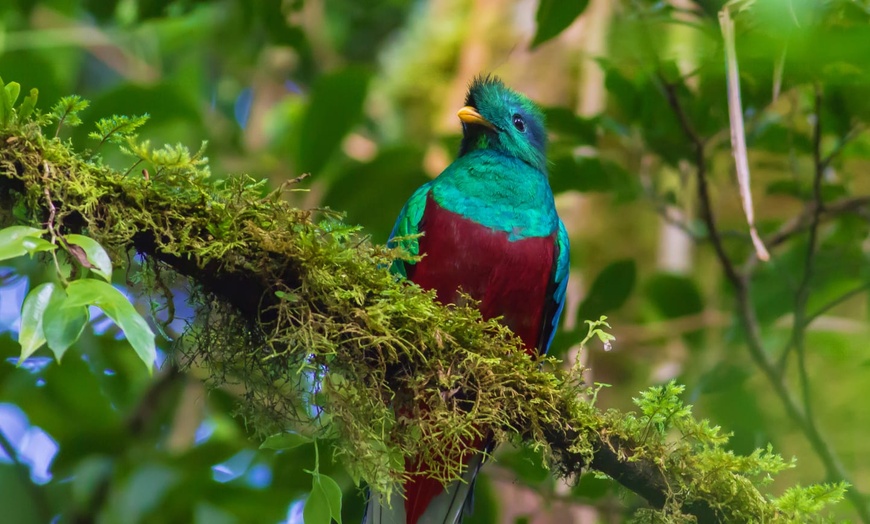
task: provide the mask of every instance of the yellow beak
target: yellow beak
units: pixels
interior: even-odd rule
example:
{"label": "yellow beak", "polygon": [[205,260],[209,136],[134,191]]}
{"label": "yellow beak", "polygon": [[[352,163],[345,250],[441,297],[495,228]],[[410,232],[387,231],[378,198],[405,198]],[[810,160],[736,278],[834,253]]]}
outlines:
{"label": "yellow beak", "polygon": [[484,126],[495,131],[496,129],[494,125],[483,117],[473,106],[463,106],[457,113],[457,115],[462,122],[468,124],[475,124]]}

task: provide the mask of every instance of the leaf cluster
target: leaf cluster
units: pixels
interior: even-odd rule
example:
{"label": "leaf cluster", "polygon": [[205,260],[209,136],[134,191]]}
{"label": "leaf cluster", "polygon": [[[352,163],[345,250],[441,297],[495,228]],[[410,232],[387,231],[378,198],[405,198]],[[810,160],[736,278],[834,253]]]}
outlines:
{"label": "leaf cluster", "polygon": [[[143,318],[137,312],[125,295],[110,285],[112,274],[112,263],[104,249],[95,240],[82,235],[71,233],[58,238],[53,234],[51,243],[43,238],[47,231],[19,225],[0,230],[0,261],[15,258],[25,254],[50,253],[54,258],[58,278],[61,282],[47,282],[34,287],[23,300],[18,341],[21,346],[19,364],[29,357],[46,343],[59,363],[66,351],[78,340],[90,318],[89,307],[94,306],[103,310],[123,331],[142,361],[150,368],[156,357],[154,335]],[[70,258],[77,259],[83,267],[90,269],[102,279],[80,278],[68,283],[60,269],[56,253],[59,245],[63,245]]]}

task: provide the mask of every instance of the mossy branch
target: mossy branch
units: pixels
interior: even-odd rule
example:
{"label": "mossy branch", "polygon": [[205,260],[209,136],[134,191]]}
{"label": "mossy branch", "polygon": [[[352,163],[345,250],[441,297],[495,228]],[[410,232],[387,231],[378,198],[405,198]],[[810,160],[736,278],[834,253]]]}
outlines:
{"label": "mossy branch", "polygon": [[0,128],[0,205],[8,210],[2,222],[46,223],[52,203],[51,227],[60,234],[87,232],[120,261],[132,250],[145,255],[146,263],[136,271],[152,292],[171,298],[165,279],[173,272],[187,277],[193,285],[198,317],[177,346],[180,363],[208,368],[213,384],[235,383],[243,393],[243,416],[260,435],[291,428],[333,441],[336,452],[351,474],[386,492],[403,476],[404,457],[417,455],[444,467],[434,475],[446,481],[461,472],[450,442],[487,435],[536,447],[559,474],[571,477],[591,469],[604,473],[647,500],[654,509],[639,513],[640,521],[661,522],[809,521],[823,503],[841,499],[844,486],[794,488],[778,499],[760,492],[755,485],[790,465],[767,449],[742,458],[722,449],[728,438],[704,421],[696,421],[679,398],[683,388],[672,384],[648,390],[636,400],[641,413],[603,412],[586,400],[594,392],[582,382],[581,370],[563,371],[554,360],[533,361],[521,349],[517,337],[495,322],[483,322],[474,306],[443,307],[418,288],[395,280],[385,268],[397,253],[367,242],[357,228],[341,223],[335,215],[293,208],[279,190],[265,195],[262,183],[243,176],[216,181],[210,177],[202,153],[191,155],[174,145],[162,156],[130,136],[124,150],[154,168],[152,177],[118,171],[75,151],[69,143],[42,134],[48,119],[38,116]]}

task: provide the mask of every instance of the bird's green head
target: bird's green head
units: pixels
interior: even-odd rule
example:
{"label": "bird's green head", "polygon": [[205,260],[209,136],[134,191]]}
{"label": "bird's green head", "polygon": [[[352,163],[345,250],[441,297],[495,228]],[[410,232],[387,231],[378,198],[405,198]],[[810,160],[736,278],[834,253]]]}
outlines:
{"label": "bird's green head", "polygon": [[460,149],[460,156],[478,149],[490,149],[517,158],[546,173],[546,133],[543,114],[527,97],[506,87],[498,77],[488,75],[475,78],[468,90],[464,107],[459,110],[458,114],[463,126],[463,138]]}

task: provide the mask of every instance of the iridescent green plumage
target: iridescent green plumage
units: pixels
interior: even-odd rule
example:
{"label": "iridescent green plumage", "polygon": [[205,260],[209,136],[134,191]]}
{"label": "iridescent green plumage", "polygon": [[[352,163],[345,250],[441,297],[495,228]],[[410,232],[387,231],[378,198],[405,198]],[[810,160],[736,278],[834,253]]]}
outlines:
{"label": "iridescent green plumage", "polygon": [[[409,237],[421,232],[420,224],[429,193],[441,207],[494,230],[506,232],[512,240],[549,235],[555,231],[558,256],[553,276],[553,300],[560,305],[564,303],[569,265],[569,242],[564,226],[556,213],[546,171],[546,134],[543,114],[528,98],[506,87],[497,77],[487,76],[475,79],[466,97],[466,107],[473,107],[494,129],[478,124],[463,122],[463,137],[458,158],[435,179],[419,188],[407,202],[401,211],[390,237]],[[396,242],[413,255],[419,255],[418,239],[405,238]],[[394,269],[406,277],[406,263],[396,263]],[[523,132],[514,124],[517,116],[523,121]],[[553,331],[560,315],[556,314],[553,320]]]}
{"label": "iridescent green plumage", "polygon": [[[463,292],[477,300],[484,318],[498,317],[520,337],[530,355],[547,351],[564,304],[568,272],[568,237],[557,214],[546,174],[546,136],[541,112],[527,98],[505,87],[496,77],[480,77],[471,84],[464,107],[457,113],[463,123],[463,139],[458,158],[437,178],[418,189],[402,208],[389,242],[400,245],[421,260],[397,262],[393,269],[424,288],[435,290],[439,300],[446,303],[461,301]],[[461,519],[462,502],[469,491],[457,484],[446,489],[426,475],[427,466],[410,458],[406,465],[412,478],[404,487],[405,503],[388,508],[371,503],[367,516],[374,523],[424,524],[435,523],[454,524]],[[456,458],[469,465],[465,481],[472,482],[480,460],[474,451],[486,445],[486,439],[456,443],[467,450]]]}

